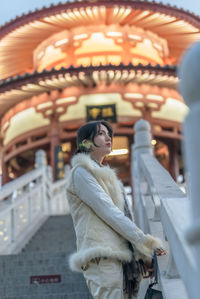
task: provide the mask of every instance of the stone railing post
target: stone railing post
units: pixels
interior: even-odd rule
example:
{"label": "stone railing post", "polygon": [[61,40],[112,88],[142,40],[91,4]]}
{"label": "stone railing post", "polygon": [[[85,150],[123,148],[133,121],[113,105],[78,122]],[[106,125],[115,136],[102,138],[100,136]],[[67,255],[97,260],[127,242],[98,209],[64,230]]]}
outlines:
{"label": "stone railing post", "polygon": [[46,195],[47,207],[48,215],[52,215],[53,213],[52,201],[53,197],[53,173],[52,166],[48,165],[46,167],[46,174],[47,184]]}
{"label": "stone railing post", "polygon": [[152,137],[150,132],[151,128],[149,123],[145,120],[143,119],[139,119],[141,120],[137,121],[134,127],[135,132],[134,141],[134,145],[132,146],[131,173],[132,179],[132,183],[134,194],[134,211],[135,221],[137,225],[143,229],[145,225],[144,221],[145,217],[143,217],[143,212],[141,206],[141,202],[140,189],[143,184],[143,188],[145,188],[145,184],[144,184],[140,167],[140,160],[139,158],[142,153],[146,153],[153,154],[153,148],[151,142]]}
{"label": "stone railing post", "polygon": [[44,150],[38,150],[35,155],[35,167],[37,168],[41,168],[42,172],[42,194],[41,192],[42,200],[42,207],[44,214],[47,214],[48,212],[47,196],[46,183],[47,179],[46,168],[47,165],[46,154]]}
{"label": "stone railing post", "polygon": [[47,163],[46,158],[46,154],[44,150],[38,150],[35,155],[35,167],[37,168],[41,167],[45,167]]}
{"label": "stone railing post", "polygon": [[46,169],[46,173],[48,181],[52,184],[53,182],[53,171],[51,166],[49,165],[47,165]]}
{"label": "stone railing post", "polygon": [[200,122],[200,43],[197,43],[189,49],[186,53],[183,58],[179,69],[179,73],[180,83],[179,85],[180,91],[187,105],[189,106],[190,110],[184,121],[184,142],[186,165],[189,176],[188,175],[189,183],[189,194],[191,202],[191,226],[186,235],[187,239],[191,245],[195,245],[196,258],[195,258],[198,269],[200,269],[200,208],[200,138],[199,134]]}

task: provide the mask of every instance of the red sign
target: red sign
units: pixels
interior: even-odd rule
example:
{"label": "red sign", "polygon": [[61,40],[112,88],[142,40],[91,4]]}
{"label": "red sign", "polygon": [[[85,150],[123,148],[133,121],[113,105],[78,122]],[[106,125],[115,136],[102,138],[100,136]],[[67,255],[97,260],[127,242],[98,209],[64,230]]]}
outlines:
{"label": "red sign", "polygon": [[40,276],[31,276],[30,279],[30,283],[33,284],[45,284],[60,283],[61,281],[61,275],[42,275]]}

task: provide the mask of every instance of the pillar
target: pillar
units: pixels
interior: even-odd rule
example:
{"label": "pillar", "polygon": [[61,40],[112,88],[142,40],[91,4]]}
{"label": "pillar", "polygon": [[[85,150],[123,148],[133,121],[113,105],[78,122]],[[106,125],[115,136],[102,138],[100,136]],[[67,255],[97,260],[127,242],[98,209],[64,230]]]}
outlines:
{"label": "pillar", "polygon": [[169,140],[171,141],[167,142],[169,153],[169,171],[174,180],[177,181],[177,179],[179,172],[178,160],[177,151],[177,140]]}
{"label": "pillar", "polygon": [[6,162],[4,160],[4,155],[2,152],[1,157],[1,161],[2,177],[2,185],[4,185],[8,182],[9,182],[8,170],[8,166]]}
{"label": "pillar", "polygon": [[55,180],[56,174],[55,151],[56,147],[60,145],[59,127],[58,126],[57,122],[54,120],[53,120],[51,125],[50,132],[49,137],[50,135],[50,164],[52,168],[53,174],[53,180]]}
{"label": "pillar", "polygon": [[[200,179],[199,181],[200,173],[200,139],[199,135],[200,121],[200,90],[199,86],[200,78],[200,43],[196,43],[193,47],[192,46],[183,57],[179,70],[179,75],[180,81],[179,88],[184,100],[190,109],[184,121],[184,143],[186,163],[186,168],[189,174],[189,189],[191,209],[191,226],[186,235],[189,242],[193,245],[194,251],[195,262],[197,269],[200,269],[200,220]],[[196,279],[196,293],[190,295],[193,298],[199,298],[198,275],[197,275],[192,279]]]}
{"label": "pillar", "polygon": [[135,221],[138,226],[143,229],[144,229],[145,224],[144,223],[143,210],[141,205],[140,190],[140,186],[143,180],[140,165],[140,155],[146,153],[153,155],[153,148],[151,142],[152,139],[151,130],[150,124],[145,120],[143,119],[139,119],[141,120],[137,121],[134,127],[135,133],[134,140],[134,144],[132,147],[132,151],[131,172],[132,184],[133,188],[134,200],[134,207],[133,212],[135,217]]}

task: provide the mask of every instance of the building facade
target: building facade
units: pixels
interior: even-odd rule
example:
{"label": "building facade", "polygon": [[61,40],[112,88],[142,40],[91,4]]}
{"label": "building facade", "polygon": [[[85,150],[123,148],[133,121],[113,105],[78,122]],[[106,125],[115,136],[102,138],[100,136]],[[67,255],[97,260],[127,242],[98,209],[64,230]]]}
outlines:
{"label": "building facade", "polygon": [[48,163],[52,165],[55,179],[63,177],[63,165],[69,163],[76,146],[76,132],[79,126],[88,120],[105,119],[111,122],[115,132],[113,152],[107,159],[112,165],[120,170],[119,175],[125,184],[130,184],[130,148],[134,138],[133,124],[142,117],[151,123],[155,154],[163,165],[167,168],[175,179],[183,170],[181,158],[182,121],[188,110],[177,89],[178,80],[176,70],[183,53],[192,43],[200,39],[200,18],[189,12],[159,3],[144,1],[80,1],[68,2],[35,11],[11,21],[0,28],[0,104],[2,179],[4,183],[34,168],[34,154],[38,148],[44,149],[48,157]]}

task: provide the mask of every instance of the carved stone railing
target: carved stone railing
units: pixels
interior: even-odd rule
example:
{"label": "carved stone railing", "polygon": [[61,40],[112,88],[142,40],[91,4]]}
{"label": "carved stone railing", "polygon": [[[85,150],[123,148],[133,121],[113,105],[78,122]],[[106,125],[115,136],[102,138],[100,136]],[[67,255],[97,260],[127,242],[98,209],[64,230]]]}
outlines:
{"label": "carved stone railing", "polygon": [[168,172],[163,168],[153,155],[151,143],[150,124],[144,120],[141,120],[135,124],[135,142],[132,153],[132,180],[134,192],[134,208],[135,220],[139,227],[146,233],[150,233],[160,238],[168,252],[167,256],[158,257],[160,283],[159,288],[162,290],[164,298],[170,299],[179,298],[198,298],[194,288],[198,288],[193,279],[200,272],[197,266],[197,261],[193,253],[193,249],[187,238],[187,231],[191,224],[190,209],[191,202],[189,200],[172,178]]}
{"label": "carved stone railing", "polygon": [[44,150],[39,150],[36,154],[36,158],[35,162],[36,168],[32,171],[3,186],[0,190],[0,254],[9,254],[18,252],[47,218],[48,216],[53,215],[65,214],[69,213],[69,209],[66,194],[66,188],[67,178],[54,182],[53,183],[51,167],[46,165],[46,158]]}
{"label": "carved stone railing", "polygon": [[146,233],[150,233],[161,238],[169,253],[164,257],[158,257],[160,281],[159,286],[163,293],[163,297],[167,299],[182,298],[200,299],[200,285],[199,281],[200,275],[200,157],[200,139],[199,135],[200,119],[200,43],[196,43],[185,55],[179,69],[180,85],[180,90],[185,101],[188,105],[190,110],[184,121],[184,140],[183,144],[185,161],[186,176],[187,178],[186,193],[183,193],[168,173],[153,156],[152,152],[150,126],[147,121],[141,120],[135,124],[135,142],[132,152],[132,181],[134,192],[134,207],[135,219],[137,223]]}

